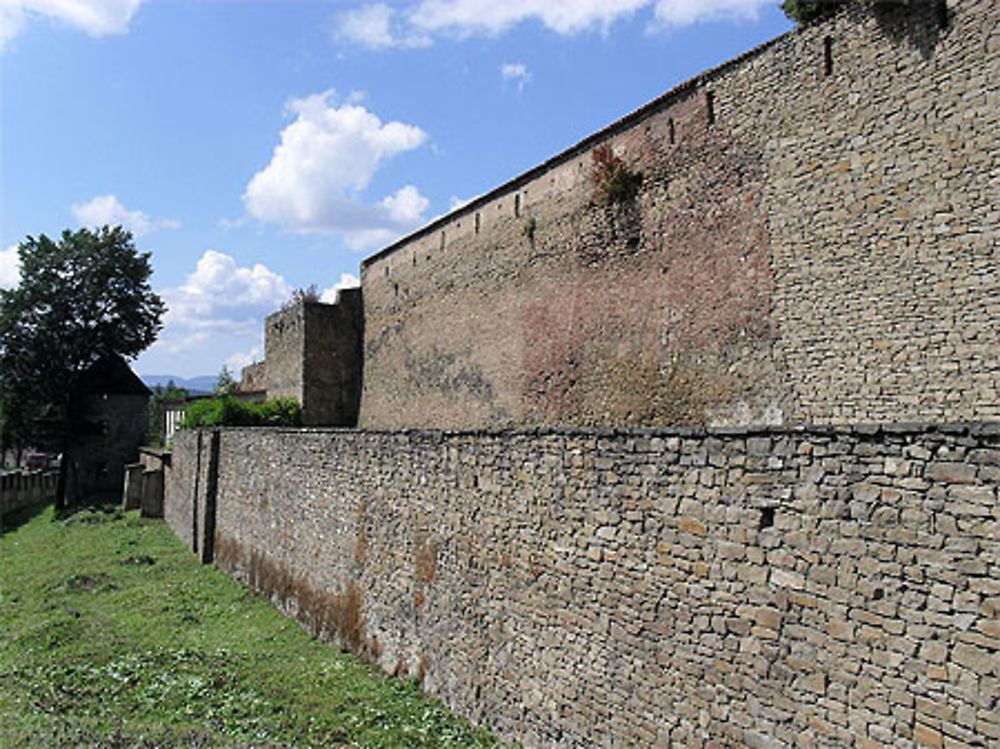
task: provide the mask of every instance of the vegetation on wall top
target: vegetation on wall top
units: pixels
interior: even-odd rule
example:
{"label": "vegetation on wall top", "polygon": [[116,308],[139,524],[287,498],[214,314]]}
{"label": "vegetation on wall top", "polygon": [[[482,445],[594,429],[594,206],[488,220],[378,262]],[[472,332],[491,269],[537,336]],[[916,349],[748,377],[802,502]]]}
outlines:
{"label": "vegetation on wall top", "polygon": [[[906,6],[910,4],[906,0],[785,0],[780,4],[786,16],[800,24],[806,24],[820,18],[832,15],[839,9],[850,4],[870,9],[887,8],[894,6]],[[945,2],[941,0],[938,5],[946,8]],[[930,2],[934,0],[926,0]]]}
{"label": "vegetation on wall top", "polygon": [[231,395],[224,395],[220,397],[195,401],[186,407],[181,427],[220,426],[301,426],[301,405],[293,398],[273,398],[260,403],[255,403],[239,400]]}
{"label": "vegetation on wall top", "polygon": [[800,24],[806,24],[823,16],[833,14],[846,0],[784,0],[780,6],[788,18]]}
{"label": "vegetation on wall top", "polygon": [[320,295],[316,284],[312,284],[308,287],[295,289],[289,298],[280,306],[280,311],[283,312],[305,303],[314,303],[320,301]]}

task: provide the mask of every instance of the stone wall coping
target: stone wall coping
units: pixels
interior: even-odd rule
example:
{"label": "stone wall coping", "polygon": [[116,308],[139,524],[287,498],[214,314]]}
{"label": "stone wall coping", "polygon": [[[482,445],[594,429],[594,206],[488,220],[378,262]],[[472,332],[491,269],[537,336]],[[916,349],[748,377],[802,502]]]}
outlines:
{"label": "stone wall coping", "polygon": [[[195,428],[206,431],[272,433],[376,435],[440,439],[460,437],[588,437],[607,438],[630,437],[640,438],[671,437],[697,438],[718,437],[728,438],[810,436],[825,437],[848,436],[875,438],[881,435],[918,435],[935,433],[963,436],[1000,437],[1000,421],[944,422],[922,422],[859,423],[853,424],[808,424],[701,427],[637,427],[625,428],[551,427],[521,427],[498,429],[468,429],[446,430],[427,428],[415,428],[394,430],[335,427],[201,427]],[[170,453],[142,447],[143,452],[165,456],[169,460]]]}
{"label": "stone wall coping", "polygon": [[151,446],[141,446],[139,449],[140,454],[144,454],[150,456],[159,460],[161,465],[170,466],[172,462],[172,451],[167,449],[150,447]]}
{"label": "stone wall coping", "polygon": [[142,453],[162,458],[171,456],[172,451],[164,448],[159,448],[148,446],[141,446],[138,450]]}

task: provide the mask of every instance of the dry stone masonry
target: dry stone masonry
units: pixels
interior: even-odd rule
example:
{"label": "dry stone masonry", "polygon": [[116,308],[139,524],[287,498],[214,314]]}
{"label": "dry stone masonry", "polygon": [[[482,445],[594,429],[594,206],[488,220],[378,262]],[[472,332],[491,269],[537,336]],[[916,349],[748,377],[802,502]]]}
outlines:
{"label": "dry stone masonry", "polygon": [[[219,437],[215,554],[218,562],[321,635],[339,639],[394,674],[413,676],[455,710],[528,747],[983,747],[1000,745],[1000,426],[680,431],[400,432],[224,430]],[[207,501],[189,474],[168,484],[171,523],[191,539],[192,498]],[[182,431],[175,441],[174,470],[209,462],[209,436]]]}

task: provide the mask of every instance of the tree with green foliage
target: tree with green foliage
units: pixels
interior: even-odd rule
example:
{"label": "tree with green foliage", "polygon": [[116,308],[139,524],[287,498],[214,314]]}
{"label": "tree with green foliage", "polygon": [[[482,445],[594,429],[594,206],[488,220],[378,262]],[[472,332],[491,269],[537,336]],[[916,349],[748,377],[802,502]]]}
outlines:
{"label": "tree with green foliage", "polygon": [[164,416],[167,404],[185,401],[189,398],[189,390],[177,386],[172,379],[167,382],[166,386],[160,385],[155,386],[149,403],[148,420],[148,434],[151,444],[159,445],[163,439],[164,421]]}
{"label": "tree with green foliage", "polygon": [[152,272],[148,253],[137,253],[131,234],[121,227],[64,231],[59,240],[30,236],[18,245],[22,279],[16,288],[0,291],[0,403],[17,405],[21,430],[30,430],[30,439],[55,448],[64,455],[56,499],[57,508],[65,506],[67,472],[71,461],[70,449],[81,425],[78,415],[83,379],[89,368],[109,357],[133,358],[156,340],[165,306],[148,284]]}
{"label": "tree with green foliage", "polygon": [[[7,467],[14,467],[20,465],[20,456],[30,434],[26,420],[25,410],[17,400],[0,389],[0,468]],[[12,451],[15,458],[13,466],[7,466],[8,451]]]}
{"label": "tree with green foliage", "polygon": [[840,8],[851,4],[870,9],[903,4],[903,0],[785,0],[780,4],[787,17],[802,25],[806,24],[818,19],[832,15],[837,12]]}
{"label": "tree with green foliage", "polygon": [[224,363],[219,373],[213,389],[213,395],[220,397],[232,395],[237,391],[238,384],[229,369]]}
{"label": "tree with green foliage", "polygon": [[842,4],[841,0],[784,0],[780,5],[787,17],[801,25],[807,24],[824,14],[833,12]]}

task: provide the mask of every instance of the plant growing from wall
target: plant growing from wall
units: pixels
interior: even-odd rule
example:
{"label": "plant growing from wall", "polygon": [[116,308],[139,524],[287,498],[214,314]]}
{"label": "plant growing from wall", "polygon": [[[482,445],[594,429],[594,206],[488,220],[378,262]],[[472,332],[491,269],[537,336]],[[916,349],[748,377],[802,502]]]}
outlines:
{"label": "plant growing from wall", "polygon": [[306,303],[314,303],[320,301],[320,294],[315,283],[307,287],[295,289],[288,300],[281,305],[280,311],[284,312],[298,305]]}
{"label": "plant growing from wall", "polygon": [[527,239],[533,248],[534,244],[535,234],[537,226],[535,217],[531,216],[524,221],[521,231],[522,236]]}
{"label": "plant growing from wall", "polygon": [[591,155],[592,160],[591,179],[594,189],[594,199],[599,205],[610,206],[623,203],[635,198],[642,183],[642,175],[630,169],[621,158],[615,155],[608,144],[603,144],[594,148]]}

